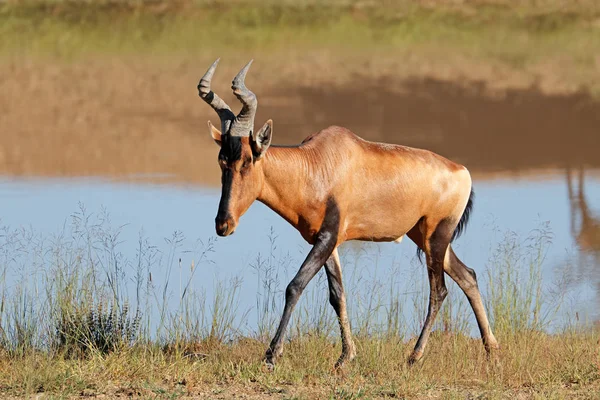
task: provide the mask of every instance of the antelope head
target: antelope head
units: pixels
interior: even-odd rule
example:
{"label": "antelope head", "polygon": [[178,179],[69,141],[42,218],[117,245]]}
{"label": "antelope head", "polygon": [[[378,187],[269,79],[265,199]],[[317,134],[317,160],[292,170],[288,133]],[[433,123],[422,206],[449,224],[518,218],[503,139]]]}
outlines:
{"label": "antelope head", "polygon": [[237,117],[232,111],[230,107],[217,95],[211,89],[211,81],[219,61],[218,58],[207,71],[198,84],[199,96],[217,112],[221,122],[221,130],[215,128],[209,120],[208,125],[212,138],[220,147],[218,162],[222,172],[222,191],[215,223],[216,231],[219,236],[227,236],[233,233],[240,217],[244,214],[259,195],[263,184],[263,176],[261,168],[262,159],[270,144],[272,135],[272,121],[268,120],[258,131],[254,131],[254,120],[257,107],[257,97],[245,85],[245,78],[251,64],[252,60],[239,72],[232,82],[233,93],[242,104],[242,108]]}

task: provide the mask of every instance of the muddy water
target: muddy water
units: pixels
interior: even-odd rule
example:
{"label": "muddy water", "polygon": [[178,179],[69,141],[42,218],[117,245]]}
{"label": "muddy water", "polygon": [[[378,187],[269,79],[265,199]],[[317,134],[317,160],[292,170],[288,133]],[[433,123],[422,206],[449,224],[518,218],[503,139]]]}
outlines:
{"label": "muddy water", "polygon": [[[475,177],[476,205],[468,230],[455,246],[457,252],[485,283],[487,271],[504,267],[507,241],[512,246],[523,246],[523,254],[513,262],[524,277],[528,273],[531,238],[540,229],[551,232],[551,242],[546,244],[542,265],[543,288],[550,298],[564,295],[563,307],[550,321],[554,329],[571,320],[594,321],[600,318],[600,202],[600,156],[600,106],[584,95],[543,96],[533,89],[490,94],[480,85],[459,85],[436,81],[356,80],[361,84],[344,87],[298,87],[257,91],[260,103],[257,124],[271,117],[275,120],[274,142],[283,144],[296,143],[312,132],[333,124],[343,125],[367,139],[427,148],[466,165]],[[72,124],[89,121],[88,129],[69,136],[69,129],[76,129],[57,114],[40,114],[40,120],[23,122],[29,133],[38,123],[45,126],[42,142],[49,145],[45,151],[29,152],[16,144],[20,138],[3,136],[5,178],[0,183],[3,195],[0,200],[2,223],[14,227],[26,226],[47,236],[57,232],[82,202],[91,213],[99,213],[103,206],[110,213],[112,225],[122,226],[120,251],[132,261],[135,257],[140,229],[160,252],[167,254],[170,246],[163,240],[178,230],[185,236],[175,256],[182,259],[183,270],[174,272],[176,281],[170,287],[172,306],[176,308],[179,283],[190,278],[188,267],[197,255],[198,238],[205,243],[214,235],[214,219],[219,199],[217,151],[204,129],[206,118],[216,119],[203,103],[194,103],[201,111],[190,111],[179,103],[157,109],[146,97],[122,111],[127,99],[116,94],[116,101],[100,105],[107,120],[94,119],[93,112]],[[282,268],[278,289],[282,291],[310,249],[297,232],[262,204],[255,203],[241,221],[234,236],[216,239],[209,263],[203,263],[191,277],[195,288],[204,288],[210,297],[215,280],[235,275],[242,277],[240,313],[250,308],[248,327],[256,326],[256,294],[261,285],[255,269],[257,256],[274,256]],[[425,269],[414,260],[414,245],[408,239],[400,244],[345,244],[341,259],[347,267],[346,281],[357,283],[348,304],[356,310],[362,308],[371,286],[395,282],[402,298],[409,304],[411,295],[427,288]],[[310,287],[315,295],[302,301],[326,300],[321,274]],[[154,270],[154,281],[167,280],[165,270]],[[49,175],[55,178],[33,179],[22,175]],[[64,178],[60,175],[93,175],[97,177]],[[73,97],[84,96],[86,91],[83,85]],[[15,115],[6,117],[5,133]],[[109,122],[118,120],[116,135]],[[120,176],[119,183],[102,175]],[[148,142],[136,145],[146,135],[150,135]],[[461,296],[456,286],[450,285],[452,291]],[[50,133],[58,132],[54,142]],[[116,140],[121,147],[112,149]],[[273,232],[277,237],[273,248]]]}

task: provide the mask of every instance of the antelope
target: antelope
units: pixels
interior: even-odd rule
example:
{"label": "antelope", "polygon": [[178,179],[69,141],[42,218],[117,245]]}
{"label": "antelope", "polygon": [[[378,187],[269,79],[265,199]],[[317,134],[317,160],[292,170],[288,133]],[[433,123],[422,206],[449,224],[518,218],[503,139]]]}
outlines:
{"label": "antelope", "polygon": [[425,255],[430,289],[428,312],[422,330],[408,361],[410,366],[422,358],[436,316],[447,294],[444,278],[444,272],[456,281],[467,297],[474,312],[487,354],[499,347],[490,327],[478,286],[475,272],[458,259],[450,244],[465,229],[473,204],[472,180],[466,168],[430,151],[398,145],[366,141],[343,127],[331,126],[309,136],[296,146],[272,146],[273,122],[270,118],[258,131],[253,128],[258,103],[256,95],[245,86],[245,79],[253,59],[232,80],[232,91],[243,106],[237,116],[224,101],[211,90],[211,83],[219,58],[209,68],[198,84],[199,96],[215,110],[221,121],[220,131],[209,120],[208,125],[212,138],[220,147],[218,162],[221,169],[222,190],[215,223],[216,233],[223,238],[234,233],[240,218],[255,200],[262,202],[292,225],[312,247],[297,273],[286,288],[284,309],[278,326],[263,359],[270,371],[283,352],[283,338],[293,310],[306,286],[324,265],[328,282],[329,300],[337,316],[341,334],[342,352],[334,367],[339,369],[356,357],[356,352],[348,317],[338,247],[347,240],[399,242],[406,234]]}

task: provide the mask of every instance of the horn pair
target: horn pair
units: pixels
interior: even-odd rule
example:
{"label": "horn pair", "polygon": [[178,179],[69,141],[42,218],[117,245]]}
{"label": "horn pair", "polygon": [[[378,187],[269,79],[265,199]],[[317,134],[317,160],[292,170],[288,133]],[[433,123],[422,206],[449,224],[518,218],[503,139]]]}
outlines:
{"label": "horn pair", "polygon": [[253,132],[254,120],[257,108],[257,99],[254,93],[245,86],[245,77],[253,61],[254,60],[250,60],[232,81],[232,89],[234,94],[242,104],[242,108],[237,117],[232,111],[230,107],[215,93],[211,89],[211,81],[220,59],[219,57],[210,67],[201,79],[197,87],[199,92],[199,96],[216,111],[221,121],[221,130],[223,134],[229,134],[232,136],[247,136]]}

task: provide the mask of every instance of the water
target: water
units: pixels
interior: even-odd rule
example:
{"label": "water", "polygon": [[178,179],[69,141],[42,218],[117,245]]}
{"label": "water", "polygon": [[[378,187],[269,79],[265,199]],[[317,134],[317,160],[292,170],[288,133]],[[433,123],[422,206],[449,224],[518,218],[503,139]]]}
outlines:
{"label": "water", "polygon": [[[100,215],[105,210],[109,214],[111,226],[120,227],[119,248],[125,259],[129,260],[126,273],[132,276],[140,232],[164,255],[169,254],[170,244],[166,241],[174,232],[181,242],[173,259],[181,258],[182,271],[177,264],[171,273],[169,290],[171,307],[176,307],[178,298],[189,277],[194,288],[204,288],[210,299],[216,280],[236,276],[242,277],[239,312],[249,311],[246,328],[251,330],[257,324],[256,301],[260,286],[254,265],[259,254],[264,258],[273,253],[278,260],[286,259],[281,266],[282,290],[309,251],[309,246],[291,226],[261,203],[255,202],[242,218],[234,235],[226,238],[215,237],[214,222],[220,194],[218,188],[205,186],[140,183],[123,183],[98,179],[22,179],[4,178],[0,183],[3,195],[0,199],[1,223],[12,228],[22,227],[48,237],[59,233],[82,204],[90,214]],[[572,193],[570,197],[566,175],[548,175],[542,178],[521,178],[475,179],[476,203],[467,231],[454,245],[457,254],[484,279],[486,269],[494,266],[493,253],[508,232],[512,232],[524,240],[547,222],[552,235],[542,267],[543,287],[550,294],[555,290],[566,291],[565,306],[552,320],[550,329],[555,329],[574,319],[594,321],[600,317],[600,181],[588,170],[581,186],[576,171],[572,175]],[[425,267],[415,261],[415,245],[407,238],[401,244],[350,242],[343,245],[341,251],[346,281],[359,277],[366,286],[376,278],[381,282],[397,281],[400,293],[427,290]],[[199,240],[204,244],[214,239],[214,251],[208,255],[212,263],[202,263],[192,276],[189,267],[198,256]],[[165,283],[167,270],[151,270],[156,284]],[[304,302],[326,301],[326,294],[323,289],[316,297],[304,294]],[[323,288],[323,276],[318,276],[308,288]],[[15,283],[22,271],[12,271],[6,279]],[[449,285],[451,291],[462,297],[456,285]],[[277,236],[275,250],[271,250],[273,232]],[[592,211],[591,215],[581,216],[586,207]],[[283,305],[283,294],[279,293],[277,301]],[[525,271],[528,267],[524,261],[518,266]],[[578,189],[584,188],[583,197],[578,198]],[[349,293],[349,305],[356,303]]]}
{"label": "water", "polygon": [[[216,282],[232,276],[241,276],[239,315],[249,310],[246,329],[257,325],[257,292],[263,288],[254,266],[272,255],[281,273],[277,290],[283,290],[310,249],[291,226],[258,202],[245,214],[232,238],[215,238],[214,221],[219,200],[217,150],[206,129],[207,118],[217,123],[216,114],[197,97],[195,89],[199,71],[194,62],[175,71],[146,65],[138,68],[79,66],[54,66],[58,71],[52,80],[37,78],[39,71],[33,71],[34,82],[50,86],[41,91],[27,81],[17,85],[19,102],[8,102],[2,121],[0,172],[7,175],[1,182],[0,221],[13,228],[23,227],[51,240],[73,234],[67,229],[81,202],[98,220],[106,210],[116,231],[120,260],[131,292],[140,233],[161,260],[149,270],[157,287],[168,282],[169,307],[174,310],[189,278],[194,289],[204,289],[210,299]],[[510,231],[528,247],[537,228],[550,229],[552,237],[543,261],[543,287],[551,300],[566,292],[563,309],[552,317],[552,330],[574,319],[593,321],[600,319],[600,203],[599,159],[600,104],[585,94],[547,95],[534,88],[504,90],[492,94],[484,84],[362,75],[347,83],[315,84],[301,79],[274,85],[267,76],[253,75],[249,80],[260,101],[255,123],[274,118],[273,142],[277,144],[297,144],[308,135],[333,124],[342,125],[366,139],[430,149],[468,167],[474,178],[476,205],[466,233],[454,244],[459,257],[486,281],[486,270],[500,266],[503,260],[492,259]],[[341,250],[345,282],[359,282],[361,290],[349,290],[348,307],[360,310],[373,286],[395,286],[410,310],[414,293],[424,293],[418,301],[423,309],[427,292],[426,268],[415,261],[415,246],[407,239],[400,244],[346,243]],[[19,280],[33,286],[30,274],[37,261],[24,258],[12,263],[6,278],[8,290],[16,290]],[[323,304],[330,313],[322,274],[317,276],[303,296],[303,304]],[[132,172],[141,173],[125,183],[99,179],[25,179],[11,176],[67,176],[71,175],[122,176]],[[240,106],[219,75],[220,95],[235,108]],[[190,266],[210,243],[213,249],[191,274]],[[40,114],[30,119],[30,107],[22,106],[35,103],[53,105],[39,108]],[[454,301],[465,297],[447,280]],[[520,259],[517,264],[525,274],[528,259]],[[194,182],[192,186],[168,184],[175,181]],[[276,304],[283,305],[283,293],[277,293]],[[569,186],[566,169],[573,168]],[[158,87],[147,82],[163,82]]]}

